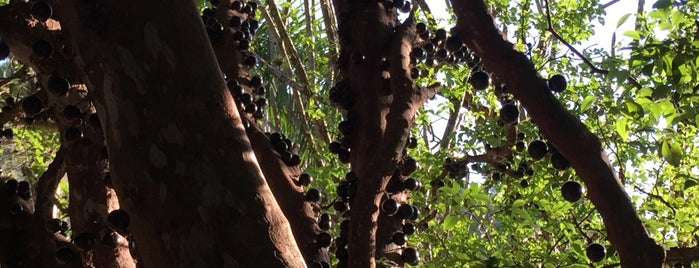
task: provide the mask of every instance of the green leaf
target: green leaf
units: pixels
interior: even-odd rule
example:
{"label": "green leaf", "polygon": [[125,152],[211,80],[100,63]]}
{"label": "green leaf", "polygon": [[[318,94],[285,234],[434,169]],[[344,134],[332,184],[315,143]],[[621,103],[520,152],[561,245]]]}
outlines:
{"label": "green leaf", "polygon": [[624,36],[626,36],[630,37],[635,40],[639,40],[641,37],[640,33],[638,31],[632,30],[628,30],[623,33]]}
{"label": "green leaf", "polygon": [[459,218],[455,216],[451,215],[448,215],[444,218],[443,227],[446,230],[452,229],[459,221]]}
{"label": "green leaf", "polygon": [[616,121],[616,127],[615,129],[622,139],[623,141],[627,141],[628,139],[628,135],[629,135],[627,127],[627,123],[629,119],[627,117],[623,117]]}
{"label": "green leaf", "polygon": [[627,19],[628,19],[631,14],[630,13],[626,13],[628,14],[623,15],[618,21],[616,26],[617,28],[623,24],[624,23],[625,23]]}
{"label": "green leaf", "polygon": [[587,95],[589,96],[586,96],[581,105],[581,111],[586,111],[597,97],[596,97],[592,95]]}
{"label": "green leaf", "polygon": [[513,202],[512,207],[516,208],[521,207],[525,204],[525,201],[521,199],[518,199]]}
{"label": "green leaf", "polygon": [[682,150],[679,145],[675,144],[671,140],[667,139],[663,141],[661,148],[661,154],[665,160],[669,163],[674,166],[679,166],[682,158]]}

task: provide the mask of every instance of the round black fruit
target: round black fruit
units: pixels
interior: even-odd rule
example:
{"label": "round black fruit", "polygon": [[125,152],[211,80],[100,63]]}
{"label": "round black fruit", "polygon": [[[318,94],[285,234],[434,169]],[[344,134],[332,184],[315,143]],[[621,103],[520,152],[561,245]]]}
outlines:
{"label": "round black fruit", "polygon": [[414,234],[416,229],[414,224],[409,222],[406,222],[402,227],[402,232],[406,235],[410,235]]}
{"label": "round black fruit", "polygon": [[606,254],[606,250],[604,246],[600,244],[596,243],[590,243],[586,248],[586,256],[593,262],[599,262],[603,260],[605,258]]}
{"label": "round black fruit", "polygon": [[343,200],[338,200],[333,203],[333,207],[335,211],[340,212],[344,212],[348,209],[347,208],[346,202],[342,201]]}
{"label": "round black fruit", "polygon": [[413,206],[412,206],[408,204],[404,204],[400,206],[397,215],[402,219],[409,219],[414,216],[413,215],[414,211]]}
{"label": "round black fruit", "polygon": [[453,35],[446,39],[445,47],[448,51],[453,52],[457,51],[458,50],[462,47],[463,44],[461,39],[459,36]]}
{"label": "round black fruit", "polygon": [[321,199],[321,194],[319,190],[315,188],[310,188],[306,193],[306,201],[311,202],[319,202]]}
{"label": "round black fruit", "polygon": [[60,247],[56,252],[56,258],[58,263],[61,264],[66,264],[70,262],[76,258],[76,254],[68,247]]}
{"label": "round black fruit", "polygon": [[477,71],[472,74],[469,80],[470,84],[477,90],[481,90],[487,88],[489,84],[489,75],[485,72],[481,71]]}
{"label": "round black fruit", "polygon": [[69,127],[65,129],[64,133],[64,137],[66,141],[74,141],[82,137],[83,135],[82,131],[75,127]]}
{"label": "round black fruit", "polygon": [[543,158],[546,154],[548,150],[546,143],[540,140],[533,140],[529,145],[527,150],[529,154],[533,159],[537,160]]}
{"label": "round black fruit", "polygon": [[325,213],[323,214],[322,214],[318,222],[318,225],[321,230],[326,230],[330,229],[331,225],[331,218],[329,214]]}
{"label": "round black fruit", "polygon": [[579,183],[572,181],[566,181],[561,187],[561,192],[564,199],[570,202],[575,202],[581,199],[581,198],[583,194],[583,187]]}
{"label": "round black fruit", "polygon": [[392,242],[397,245],[400,246],[404,245],[407,241],[407,237],[405,233],[401,232],[397,232],[393,234],[391,241]]}
{"label": "round black fruit", "polygon": [[69,120],[74,120],[79,119],[82,115],[82,110],[78,107],[74,105],[68,105],[64,107],[63,112],[64,117]]}
{"label": "round black fruit", "polygon": [[567,86],[567,82],[566,78],[562,75],[558,74],[551,76],[548,81],[548,85],[550,90],[554,92],[560,92],[564,91]]}
{"label": "round black fruit", "polygon": [[70,84],[68,80],[64,77],[56,75],[52,75],[47,82],[48,89],[54,93],[58,95],[63,95],[67,94],[70,88]]}
{"label": "round black fruit", "polygon": [[56,233],[60,231],[61,231],[62,221],[59,219],[51,219],[47,221],[45,225],[45,230],[49,233]]}
{"label": "round black fruit", "polygon": [[419,255],[418,251],[414,248],[410,247],[406,247],[408,248],[403,249],[401,255],[401,259],[406,263],[414,265],[418,263],[419,261]]}
{"label": "round black fruit", "polygon": [[43,40],[40,40],[35,42],[32,48],[33,54],[37,57],[41,59],[45,59],[50,57],[52,55],[53,51],[53,45],[47,41]]}
{"label": "round black fruit", "polygon": [[130,218],[127,212],[121,209],[117,209],[110,212],[107,218],[107,222],[111,228],[121,234],[126,234],[130,223]]}
{"label": "round black fruit", "polygon": [[299,185],[306,186],[310,185],[310,184],[312,181],[312,177],[310,174],[304,173],[300,175],[298,180],[299,184]]}
{"label": "round black fruit", "polygon": [[421,188],[422,186],[421,182],[414,178],[409,178],[402,182],[406,190],[415,191]]}
{"label": "round black fruit", "polygon": [[28,199],[32,197],[31,184],[27,181],[22,181],[18,182],[17,192],[18,196],[19,196],[24,199]]}
{"label": "round black fruit", "polygon": [[23,110],[25,114],[29,117],[33,116],[39,113],[43,108],[43,102],[37,97],[33,95],[26,97],[22,99],[22,103],[21,105]]}
{"label": "round black fruit", "polygon": [[382,202],[381,207],[382,211],[388,215],[389,216],[396,215],[394,214],[398,213],[399,209],[401,206],[399,202],[394,199],[390,198],[388,198]]}
{"label": "round black fruit", "polygon": [[5,181],[5,192],[11,195],[16,194],[18,191],[19,182],[17,180],[13,179],[9,179]]}
{"label": "round black fruit", "polygon": [[52,16],[53,12],[51,5],[44,1],[38,1],[33,4],[32,5],[30,9],[30,15],[33,17],[37,20],[44,22]]}
{"label": "round black fruit", "polygon": [[92,249],[95,243],[96,238],[94,234],[86,232],[84,232],[79,234],[73,239],[73,243],[80,248],[87,251]]}
{"label": "round black fruit", "polygon": [[332,241],[332,237],[329,233],[325,232],[322,232],[316,235],[315,241],[316,245],[322,248],[328,247],[330,246]]}
{"label": "round black fruit", "polygon": [[503,106],[500,110],[500,112],[499,116],[502,121],[509,124],[517,121],[519,116],[519,111],[518,107],[514,104],[509,103]]}

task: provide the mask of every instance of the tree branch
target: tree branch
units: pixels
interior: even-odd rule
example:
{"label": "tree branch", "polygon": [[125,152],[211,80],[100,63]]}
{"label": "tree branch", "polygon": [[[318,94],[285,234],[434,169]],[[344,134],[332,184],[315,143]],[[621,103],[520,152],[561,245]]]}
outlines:
{"label": "tree branch", "polygon": [[613,169],[610,165],[598,139],[575,117],[571,114],[558,102],[526,56],[514,49],[512,44],[504,40],[495,26],[492,17],[487,13],[485,3],[481,0],[452,1],[458,20],[457,29],[465,44],[481,58],[484,65],[510,87],[515,97],[520,100],[542,132],[570,162],[589,190],[588,196],[603,218],[608,234],[608,238],[617,249],[624,267],[657,267],[662,264],[664,257],[664,250],[651,239],[617,178]]}

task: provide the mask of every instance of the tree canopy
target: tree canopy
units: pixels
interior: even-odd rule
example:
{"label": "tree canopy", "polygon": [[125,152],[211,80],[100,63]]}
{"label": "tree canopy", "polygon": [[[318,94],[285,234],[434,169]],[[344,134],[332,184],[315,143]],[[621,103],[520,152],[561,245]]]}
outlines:
{"label": "tree canopy", "polygon": [[[248,263],[230,251],[253,256],[269,248],[288,254],[267,266],[329,265],[340,267],[406,266],[442,267],[692,267],[699,258],[699,134],[699,1],[630,1],[470,0],[437,2],[421,0],[335,0],[197,1],[197,5],[181,3],[115,4],[104,1],[31,1],[0,1],[0,122],[2,126],[0,173],[7,189],[0,196],[0,267],[99,267],[149,267],[170,256],[179,256],[168,264],[243,266]],[[608,44],[593,38],[601,25],[615,25]],[[185,257],[184,251],[208,252],[221,263]],[[51,261],[30,262],[20,249],[37,242],[32,254]],[[226,245],[225,239],[257,240],[259,245]],[[623,13],[617,21],[609,21],[607,13]],[[176,231],[187,235],[170,237]]]}

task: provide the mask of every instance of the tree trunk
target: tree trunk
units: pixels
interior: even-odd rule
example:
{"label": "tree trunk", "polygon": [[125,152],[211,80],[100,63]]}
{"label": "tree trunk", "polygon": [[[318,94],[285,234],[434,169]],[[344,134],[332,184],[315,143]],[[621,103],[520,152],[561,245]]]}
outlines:
{"label": "tree trunk", "polygon": [[494,25],[492,17],[487,13],[483,0],[467,0],[465,1],[452,1],[458,19],[457,30],[466,45],[482,59],[483,64],[511,89],[514,95],[522,104],[541,131],[567,159],[588,188],[588,197],[602,216],[609,240],[617,250],[623,267],[660,267],[665,257],[665,252],[649,235],[638,216],[629,198],[624,191],[620,182],[616,177],[598,138],[593,134],[576,118],[567,111],[553,96],[545,82],[525,55],[515,50],[512,44],[504,40]]}
{"label": "tree trunk", "polygon": [[108,149],[112,179],[122,207],[130,216],[129,228],[139,248],[139,258],[148,267],[304,267],[302,259],[288,223],[264,179],[251,148],[236,106],[225,84],[194,1],[102,2],[96,5],[80,1],[65,1],[55,8],[62,21],[63,28],[74,49],[74,64],[89,75],[85,82],[99,114]]}

